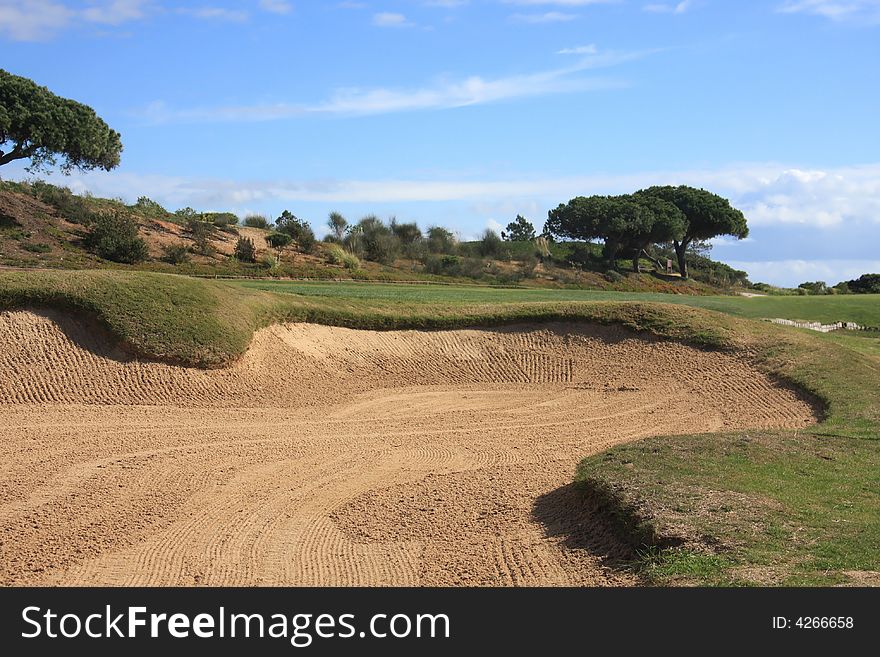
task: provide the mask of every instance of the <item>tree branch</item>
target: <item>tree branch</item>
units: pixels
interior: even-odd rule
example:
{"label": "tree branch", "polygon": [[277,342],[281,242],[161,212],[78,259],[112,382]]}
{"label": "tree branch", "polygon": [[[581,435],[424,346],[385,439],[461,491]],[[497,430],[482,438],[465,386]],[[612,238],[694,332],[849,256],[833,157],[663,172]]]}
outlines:
{"label": "tree branch", "polygon": [[14,148],[7,153],[0,152],[0,166],[4,165],[12,161],[29,157],[32,153],[29,151],[32,149],[23,148],[21,144],[16,144]]}

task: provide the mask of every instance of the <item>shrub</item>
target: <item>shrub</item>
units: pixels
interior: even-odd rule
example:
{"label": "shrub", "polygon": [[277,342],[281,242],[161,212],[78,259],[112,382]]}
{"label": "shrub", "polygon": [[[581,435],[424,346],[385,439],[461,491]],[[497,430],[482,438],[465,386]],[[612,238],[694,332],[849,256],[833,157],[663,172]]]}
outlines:
{"label": "shrub", "polygon": [[308,253],[313,250],[316,242],[316,238],[314,232],[310,226],[309,222],[298,218],[289,211],[284,210],[275,223],[277,231],[288,235],[296,242],[299,249],[303,252]]}
{"label": "shrub", "polygon": [[239,217],[233,213],[227,212],[211,212],[203,214],[203,219],[211,223],[217,228],[221,228],[225,226],[236,226],[239,222]]}
{"label": "shrub", "polygon": [[292,240],[291,236],[285,233],[280,233],[277,232],[268,234],[265,238],[268,245],[275,248],[282,248],[290,244]]}
{"label": "shrub", "polygon": [[343,263],[346,268],[353,271],[360,269],[361,263],[357,256],[353,254],[348,252],[344,252],[343,259]]}
{"label": "shrub", "polygon": [[193,221],[202,219],[202,215],[189,206],[176,210],[173,214],[173,216],[178,222],[186,224],[190,223]]}
{"label": "shrub", "polygon": [[190,258],[187,246],[183,243],[163,245],[164,260],[174,265],[182,264],[188,262]]}
{"label": "shrub", "polygon": [[626,277],[620,273],[614,270],[607,270],[604,275],[605,279],[612,283],[619,283],[625,280]]}
{"label": "shrub", "polygon": [[234,250],[234,258],[242,262],[253,263],[256,261],[256,249],[252,239],[245,237],[239,237]]}
{"label": "shrub", "polygon": [[350,270],[356,270],[360,268],[360,260],[353,254],[346,251],[339,245],[332,245],[327,251],[327,261],[332,264],[341,265]]}
{"label": "shrub", "polygon": [[400,248],[400,241],[394,234],[390,228],[374,215],[368,215],[361,220],[350,232],[345,244],[351,251],[360,253],[368,260],[388,265],[392,264],[398,255]]}
{"label": "shrub", "polygon": [[423,237],[421,231],[415,222],[407,223],[401,223],[397,222],[396,218],[392,218],[390,224],[390,228],[393,233],[400,241],[404,245],[411,245],[422,240]]}
{"label": "shrub", "polygon": [[460,275],[462,264],[462,258],[455,255],[430,255],[426,257],[424,264],[426,272],[431,274],[453,276]]}
{"label": "shrub", "polygon": [[72,223],[87,225],[94,218],[86,199],[76,195],[67,187],[60,187],[38,180],[30,183],[30,194],[39,200],[55,208],[58,214]]}
{"label": "shrub", "polygon": [[490,229],[486,229],[477,247],[478,254],[484,257],[496,258],[500,258],[503,248],[503,242],[499,235]]}
{"label": "shrub", "polygon": [[167,218],[171,215],[162,205],[146,196],[140,196],[132,207],[135,210],[146,216],[161,219]]}
{"label": "shrub", "polygon": [[428,229],[426,243],[427,248],[430,253],[441,254],[453,254],[456,249],[456,240],[454,236],[448,229],[437,226],[433,226]]}
{"label": "shrub", "polygon": [[98,214],[93,216],[91,229],[85,240],[86,247],[101,258],[121,263],[132,264],[140,262],[147,258],[148,252],[146,243],[138,234],[138,227],[132,218],[118,211],[113,211],[105,214]]}
{"label": "shrub", "polygon": [[244,219],[244,224],[246,227],[262,229],[269,229],[271,225],[267,218],[265,216],[257,214],[246,215]]}
{"label": "shrub", "polygon": [[263,265],[267,268],[269,275],[276,276],[280,271],[281,259],[278,255],[272,253],[268,253],[263,256],[262,261]]}
{"label": "shrub", "polygon": [[51,247],[47,244],[41,243],[25,243],[20,246],[26,250],[33,253],[46,253],[51,251]]}
{"label": "shrub", "polygon": [[211,256],[214,252],[214,248],[210,241],[214,234],[214,228],[212,224],[193,218],[188,221],[187,227],[191,234],[194,242],[193,249],[195,253],[206,256]]}

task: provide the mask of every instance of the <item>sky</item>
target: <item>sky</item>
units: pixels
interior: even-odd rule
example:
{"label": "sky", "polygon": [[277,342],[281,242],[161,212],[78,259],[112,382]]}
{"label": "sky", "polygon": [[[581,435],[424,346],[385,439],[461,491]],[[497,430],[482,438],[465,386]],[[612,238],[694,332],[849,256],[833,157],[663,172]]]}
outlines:
{"label": "sky", "polygon": [[[279,215],[284,208],[310,221],[321,236],[331,209],[354,221],[367,214],[450,227],[465,240],[524,215],[540,230],[550,209],[578,195],[627,193],[653,184],[690,184],[724,195],[745,213],[752,232],[746,240],[716,239],[712,256],[750,273],[751,280],[791,286],[810,279],[837,283],[880,267],[880,0],[372,0],[336,2],[269,0],[182,2],[174,0],[0,0],[0,67],[93,107],[123,138],[122,164],[114,171],[41,176],[74,189],[133,202],[144,194],[168,207]],[[20,162],[0,168],[3,179],[29,179]]]}

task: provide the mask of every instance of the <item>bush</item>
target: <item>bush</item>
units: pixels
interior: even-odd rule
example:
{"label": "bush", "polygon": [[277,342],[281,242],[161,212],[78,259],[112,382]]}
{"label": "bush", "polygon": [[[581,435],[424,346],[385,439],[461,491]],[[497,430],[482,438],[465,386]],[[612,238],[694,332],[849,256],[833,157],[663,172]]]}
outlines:
{"label": "bush", "polygon": [[277,232],[268,234],[265,238],[268,245],[275,248],[282,248],[290,244],[292,240],[291,236],[285,233],[280,233]]}
{"label": "bush", "polygon": [[26,250],[33,253],[46,253],[51,251],[51,247],[47,244],[41,243],[25,243],[20,246]]}
{"label": "bush", "polygon": [[198,254],[206,256],[211,256],[214,252],[214,248],[210,241],[214,234],[214,229],[213,225],[197,218],[193,218],[188,221],[187,227],[191,234],[194,242],[193,251]]}
{"label": "bush", "polygon": [[316,242],[316,238],[314,232],[310,226],[309,222],[298,218],[287,210],[284,210],[275,223],[276,230],[289,236],[297,243],[299,250],[305,253],[309,253],[313,251]]}
{"label": "bush", "polygon": [[262,229],[268,230],[271,225],[267,218],[265,216],[257,214],[246,215],[243,222],[246,227]]}
{"label": "bush", "polygon": [[138,227],[131,217],[117,211],[104,214],[93,215],[91,229],[85,240],[86,247],[101,258],[121,263],[130,264],[141,262],[147,258],[148,252],[146,243],[138,234]]}
{"label": "bush", "polygon": [[353,254],[346,251],[338,245],[332,245],[327,251],[327,260],[330,264],[341,265],[350,270],[356,270],[360,268],[360,260]]}
{"label": "bush", "polygon": [[252,239],[245,237],[239,237],[234,250],[234,258],[242,262],[253,263],[256,261],[256,248]]}
{"label": "bush", "polygon": [[462,264],[462,258],[455,255],[432,255],[426,257],[424,264],[426,273],[437,275],[456,276],[461,274]]}
{"label": "bush", "polygon": [[164,260],[169,263],[175,265],[182,264],[188,262],[190,258],[187,246],[183,243],[176,243],[163,246]]}
{"label": "bush", "polygon": [[453,254],[457,246],[455,237],[448,229],[437,226],[433,226],[428,229],[427,234],[426,244],[428,252],[438,254]]}
{"label": "bush", "polygon": [[281,259],[277,254],[268,253],[263,256],[262,261],[263,265],[267,268],[269,274],[273,276],[277,276],[280,270],[281,263]]}
{"label": "bush", "polygon": [[62,217],[73,223],[84,225],[88,225],[94,217],[85,198],[76,195],[67,187],[60,187],[38,180],[29,185],[31,195],[50,206],[54,207],[58,214]]}
{"label": "bush", "polygon": [[132,207],[135,210],[144,215],[152,218],[163,219],[169,218],[171,214],[165,208],[155,201],[146,196],[140,196]]}
{"label": "bush", "polygon": [[605,279],[612,283],[619,283],[625,280],[627,278],[620,273],[614,270],[607,270],[604,275]]}
{"label": "bush", "polygon": [[503,242],[499,235],[490,229],[487,228],[477,246],[477,250],[480,256],[494,258],[499,258],[503,249]]}
{"label": "bush", "polygon": [[203,214],[203,219],[211,223],[217,228],[221,228],[225,226],[236,226],[239,222],[239,217],[233,213],[227,212],[211,212]]}

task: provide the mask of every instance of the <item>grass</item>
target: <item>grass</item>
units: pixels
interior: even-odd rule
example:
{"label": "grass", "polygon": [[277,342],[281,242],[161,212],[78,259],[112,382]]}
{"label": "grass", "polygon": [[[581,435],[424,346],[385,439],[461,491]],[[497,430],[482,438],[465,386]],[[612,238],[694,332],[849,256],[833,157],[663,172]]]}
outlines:
{"label": "grass", "polygon": [[205,368],[227,364],[245,351],[255,329],[277,321],[307,321],[361,328],[441,328],[555,320],[612,323],[709,348],[745,353],[762,369],[813,394],[827,413],[823,423],[802,431],[753,431],[691,436],[657,437],[615,448],[582,461],[576,479],[585,496],[598,497],[623,538],[633,546],[633,566],[649,583],[710,585],[753,584],[830,584],[846,581],[848,571],[880,571],[880,362],[854,346],[871,340],[849,334],[844,340],[735,316],[781,316],[825,321],[849,319],[870,325],[880,313],[876,297],[708,298],[634,294],[437,286],[409,286],[211,281],[143,272],[71,271],[57,272],[0,273],[0,308],[47,306],[66,308],[93,315],[137,354]]}
{"label": "grass", "polygon": [[823,322],[852,321],[866,326],[880,327],[880,295],[802,296],[772,296],[747,298],[739,296],[701,296],[591,290],[533,288],[502,288],[483,286],[445,286],[419,285],[407,286],[388,284],[280,281],[238,281],[234,284],[251,289],[308,296],[391,301],[404,301],[414,303],[479,303],[486,304],[543,302],[622,301],[656,302],[682,304],[750,318],[781,318]]}

